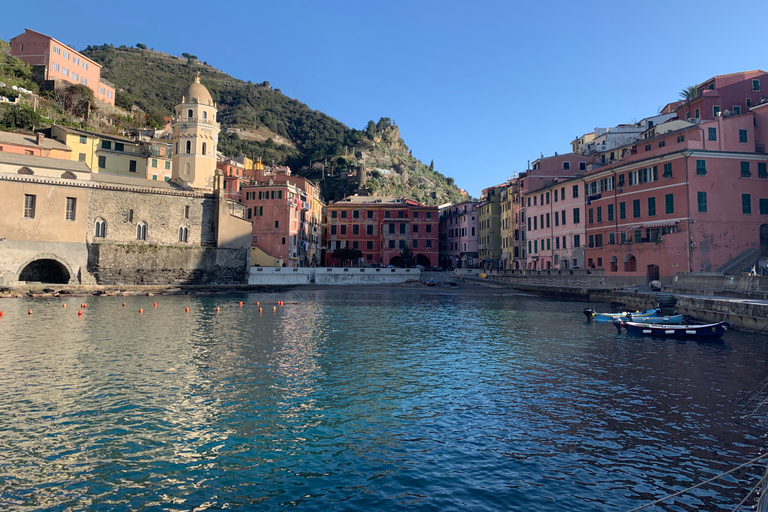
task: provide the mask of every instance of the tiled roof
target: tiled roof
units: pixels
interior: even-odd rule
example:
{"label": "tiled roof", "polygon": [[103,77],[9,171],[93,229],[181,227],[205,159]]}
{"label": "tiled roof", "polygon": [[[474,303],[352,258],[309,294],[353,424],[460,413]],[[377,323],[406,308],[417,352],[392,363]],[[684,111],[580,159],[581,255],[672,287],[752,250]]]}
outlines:
{"label": "tiled roof", "polygon": [[0,144],[4,143],[22,146],[37,147],[41,147],[45,149],[54,149],[66,151],[71,151],[71,148],[61,142],[48,138],[44,138],[41,145],[37,145],[37,139],[36,135],[30,135],[10,132],[0,131]]}

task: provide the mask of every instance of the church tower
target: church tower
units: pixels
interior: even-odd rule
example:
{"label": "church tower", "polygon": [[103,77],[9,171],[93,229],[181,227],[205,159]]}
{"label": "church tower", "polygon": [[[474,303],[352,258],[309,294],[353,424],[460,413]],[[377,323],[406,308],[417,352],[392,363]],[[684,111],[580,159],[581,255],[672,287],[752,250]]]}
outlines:
{"label": "church tower", "polygon": [[216,167],[216,156],[218,137],[220,126],[216,119],[217,109],[207,88],[200,83],[199,76],[196,76],[194,82],[187,87],[183,94],[181,103],[175,107],[175,114],[172,126],[172,141],[174,149],[172,160],[172,182],[196,189],[213,190]]}

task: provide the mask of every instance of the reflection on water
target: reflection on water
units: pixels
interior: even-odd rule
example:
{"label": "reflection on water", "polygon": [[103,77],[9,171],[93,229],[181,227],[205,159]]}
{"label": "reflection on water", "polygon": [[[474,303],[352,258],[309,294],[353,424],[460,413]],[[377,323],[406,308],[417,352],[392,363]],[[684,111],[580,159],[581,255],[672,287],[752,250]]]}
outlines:
{"label": "reflection on water", "polygon": [[[508,293],[389,289],[379,290],[293,290],[281,296],[258,294],[224,297],[90,298],[82,319],[75,314],[81,299],[26,300],[0,300],[5,316],[0,322],[0,508],[67,510],[204,510],[208,508],[430,510],[627,510],[702,481],[758,455],[764,446],[766,410],[743,423],[734,418],[739,400],[764,380],[768,351],[763,337],[731,332],[719,343],[617,337],[612,326],[584,324],[581,303],[554,302]],[[755,466],[654,509],[659,510],[732,509],[763,471]],[[287,305],[270,310],[278,298]]]}

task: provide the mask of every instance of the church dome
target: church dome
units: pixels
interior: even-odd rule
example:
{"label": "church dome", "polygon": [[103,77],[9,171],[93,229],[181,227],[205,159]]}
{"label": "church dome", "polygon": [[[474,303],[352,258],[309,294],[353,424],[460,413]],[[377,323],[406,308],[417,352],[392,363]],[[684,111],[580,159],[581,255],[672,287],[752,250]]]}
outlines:
{"label": "church dome", "polygon": [[210,106],[214,106],[211,95],[205,86],[200,83],[199,76],[196,76],[194,82],[185,89],[182,100],[183,103],[196,103]]}

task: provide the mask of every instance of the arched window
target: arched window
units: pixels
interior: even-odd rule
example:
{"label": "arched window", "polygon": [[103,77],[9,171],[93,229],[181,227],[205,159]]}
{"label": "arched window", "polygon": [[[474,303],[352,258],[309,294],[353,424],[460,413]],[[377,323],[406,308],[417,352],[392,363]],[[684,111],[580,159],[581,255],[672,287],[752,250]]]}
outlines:
{"label": "arched window", "polygon": [[183,226],[179,228],[179,242],[187,242],[188,240],[188,228]]}
{"label": "arched window", "polygon": [[145,222],[140,222],[137,226],[136,236],[137,240],[146,240],[147,232],[147,226]]}
{"label": "arched window", "polygon": [[97,219],[95,225],[95,237],[99,238],[103,238],[106,237],[106,223],[107,222],[102,219]]}
{"label": "arched window", "polygon": [[179,152],[179,142],[177,141],[175,145],[175,153],[178,154]]}
{"label": "arched window", "polygon": [[187,116],[188,118],[192,118],[194,117],[193,115],[193,111],[192,109],[188,109]]}
{"label": "arched window", "polygon": [[187,140],[186,143],[186,154],[190,154],[191,152],[191,141]]}
{"label": "arched window", "polygon": [[202,155],[206,155],[207,143],[203,142],[202,145]]}
{"label": "arched window", "polygon": [[203,111],[202,114],[202,118],[203,120],[207,120],[208,118],[207,112],[205,111]]}

